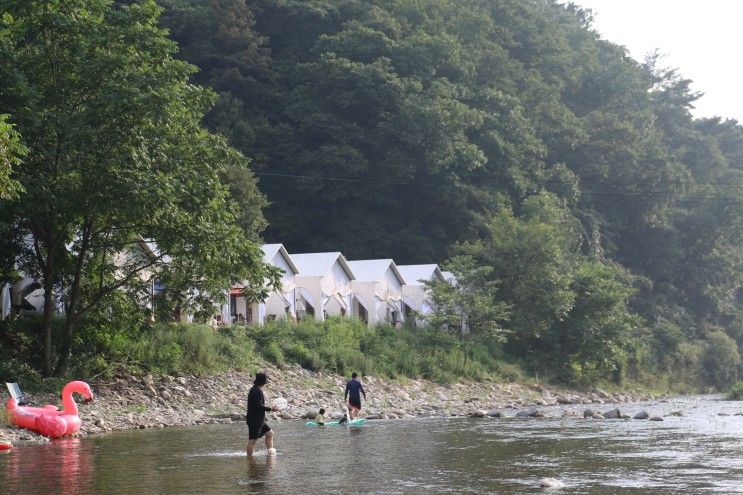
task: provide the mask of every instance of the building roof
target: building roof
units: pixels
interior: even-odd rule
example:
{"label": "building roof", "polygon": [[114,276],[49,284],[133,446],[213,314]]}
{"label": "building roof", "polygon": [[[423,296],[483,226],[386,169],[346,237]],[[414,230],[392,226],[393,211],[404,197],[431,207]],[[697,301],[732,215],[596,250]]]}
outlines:
{"label": "building roof", "polygon": [[457,282],[456,278],[452,272],[448,271],[442,271],[442,274],[445,280],[451,284],[455,286]]}
{"label": "building roof", "polygon": [[358,281],[378,281],[383,277],[388,269],[390,268],[402,286],[407,283],[392,259],[374,259],[372,260],[363,260],[347,261],[350,267]]}
{"label": "building roof", "polygon": [[280,242],[276,244],[264,244],[261,248],[263,252],[263,259],[265,263],[271,264],[273,259],[277,253],[280,253],[294,273],[295,275],[300,273],[298,268],[294,261],[285,248]]}
{"label": "building roof", "polygon": [[397,267],[399,271],[408,285],[422,285],[419,280],[430,280],[437,278],[441,281],[446,281],[438,265],[436,264],[422,264],[420,265],[398,265]]}
{"label": "building roof", "polygon": [[321,253],[310,253],[290,254],[290,256],[299,270],[300,276],[325,276],[337,260],[351,280],[357,280],[353,272],[349,266],[344,256],[339,252],[323,252]]}

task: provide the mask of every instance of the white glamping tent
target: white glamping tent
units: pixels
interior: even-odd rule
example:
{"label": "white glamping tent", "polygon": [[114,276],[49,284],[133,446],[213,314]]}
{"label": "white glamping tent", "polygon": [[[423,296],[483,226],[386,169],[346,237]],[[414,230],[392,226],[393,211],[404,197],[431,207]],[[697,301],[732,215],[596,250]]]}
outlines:
{"label": "white glamping tent", "polygon": [[[399,265],[398,269],[406,282],[402,289],[404,308],[404,315],[406,319],[412,318],[411,313],[414,311],[421,315],[426,315],[431,313],[434,309],[427,288],[424,286],[422,281],[445,281],[445,277],[437,264],[423,264],[421,265]],[[423,323],[417,319],[414,323],[418,324]]]}
{"label": "white glamping tent", "polygon": [[262,246],[263,256],[263,261],[279,268],[283,271],[280,289],[269,294],[268,298],[262,303],[248,304],[242,293],[243,286],[234,286],[230,291],[229,317],[227,321],[235,323],[258,324],[264,324],[266,320],[271,320],[296,317],[296,310],[295,305],[296,301],[295,278],[299,271],[292,259],[282,244],[266,244]]}
{"label": "white glamping tent", "polygon": [[324,321],[327,316],[342,315],[359,315],[353,314],[351,300],[351,282],[355,277],[344,256],[339,252],[324,252],[320,253],[312,253],[290,254],[291,258],[300,271],[295,280],[296,285],[297,317],[300,319],[313,316],[316,320]]}
{"label": "white glamping tent", "polygon": [[354,308],[354,314],[371,326],[382,322],[386,322],[395,325],[403,321],[402,290],[405,281],[392,259],[378,259],[374,260],[367,260],[349,261],[348,263],[356,278],[351,283],[352,293],[352,304]]}

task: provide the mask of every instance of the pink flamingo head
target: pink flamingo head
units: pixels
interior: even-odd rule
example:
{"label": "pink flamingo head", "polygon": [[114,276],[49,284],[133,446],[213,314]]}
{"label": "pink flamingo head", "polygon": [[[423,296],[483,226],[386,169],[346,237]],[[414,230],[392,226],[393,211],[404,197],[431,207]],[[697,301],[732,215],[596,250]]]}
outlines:
{"label": "pink flamingo head", "polygon": [[91,388],[87,383],[80,381],[71,381],[63,388],[62,395],[63,404],[65,413],[70,414],[77,414],[77,406],[72,397],[72,393],[78,393],[87,401],[93,400],[93,394]]}

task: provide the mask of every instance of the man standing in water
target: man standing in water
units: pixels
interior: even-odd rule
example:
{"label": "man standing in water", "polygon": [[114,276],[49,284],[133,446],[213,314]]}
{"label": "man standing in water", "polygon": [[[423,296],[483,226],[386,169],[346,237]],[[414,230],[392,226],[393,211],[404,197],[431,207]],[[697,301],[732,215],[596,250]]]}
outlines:
{"label": "man standing in water", "polygon": [[350,419],[353,420],[357,418],[361,408],[361,395],[363,395],[365,400],[366,398],[365,392],[361,383],[357,378],[357,373],[353,372],[351,380],[347,381],[344,397],[345,402],[347,399],[350,409]]}
{"label": "man standing in water", "polygon": [[249,429],[249,433],[247,447],[247,456],[252,457],[256,443],[258,439],[265,436],[265,442],[268,455],[276,454],[276,450],[273,446],[273,432],[269,426],[265,423],[265,413],[268,411],[276,411],[277,407],[269,407],[265,406],[265,399],[262,388],[268,381],[267,375],[263,373],[256,373],[254,384],[249,391],[247,401],[247,407],[246,422]]}

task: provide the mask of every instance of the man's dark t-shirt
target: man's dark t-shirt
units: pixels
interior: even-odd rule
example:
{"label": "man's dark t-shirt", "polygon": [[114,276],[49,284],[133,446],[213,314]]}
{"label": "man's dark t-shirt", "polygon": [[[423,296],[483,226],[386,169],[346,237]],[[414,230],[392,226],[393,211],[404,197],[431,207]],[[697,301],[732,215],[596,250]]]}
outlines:
{"label": "man's dark t-shirt", "polygon": [[272,410],[271,408],[265,406],[265,400],[263,392],[258,386],[254,385],[249,391],[247,401],[247,405],[246,424],[259,425],[265,423],[265,413]]}
{"label": "man's dark t-shirt", "polygon": [[346,396],[348,396],[349,400],[354,403],[360,403],[362,393],[365,398],[365,392],[361,383],[361,382],[356,379],[352,379],[347,382],[345,393]]}

